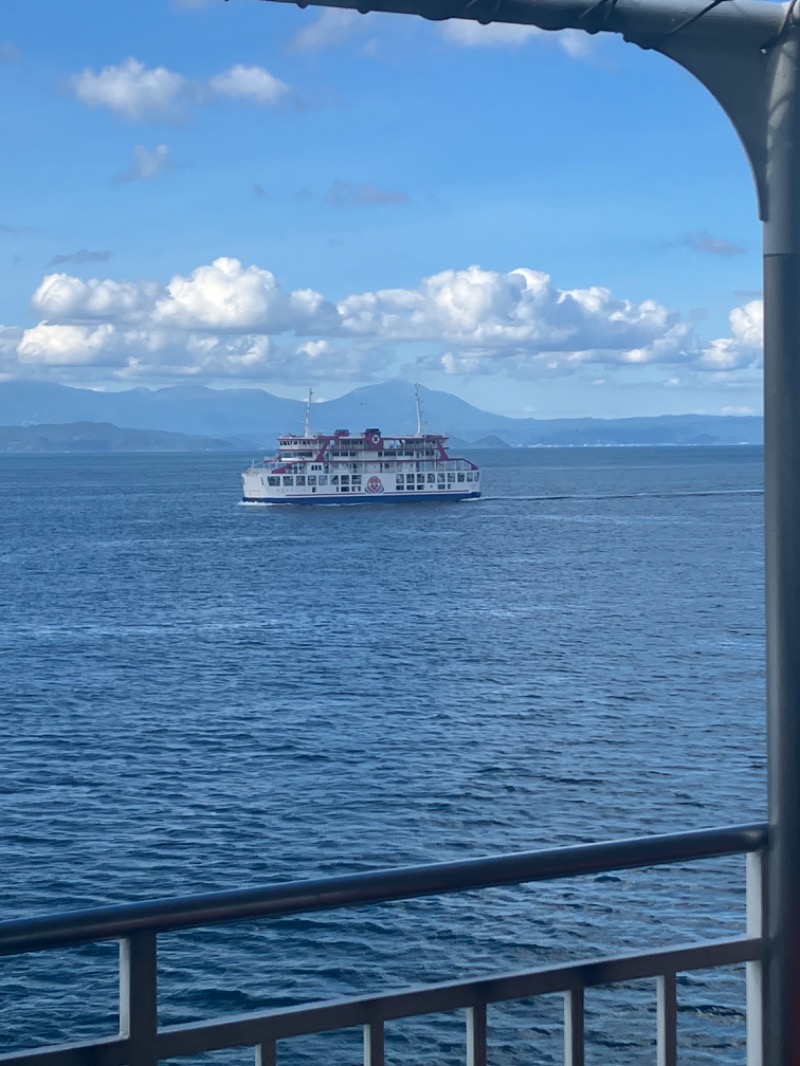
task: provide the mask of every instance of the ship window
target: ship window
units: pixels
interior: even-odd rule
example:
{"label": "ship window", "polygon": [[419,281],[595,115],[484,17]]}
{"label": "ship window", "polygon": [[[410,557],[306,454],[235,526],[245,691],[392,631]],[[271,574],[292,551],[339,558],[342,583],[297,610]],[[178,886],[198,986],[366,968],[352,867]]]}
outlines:
{"label": "ship window", "polygon": [[305,476],[297,476],[295,483],[298,486],[305,486],[306,481]]}
{"label": "ship window", "polygon": [[342,475],[341,476],[341,484],[344,485],[349,485],[350,478],[349,475],[344,474]]}
{"label": "ship window", "polygon": [[448,472],[447,477],[448,482],[454,482],[455,480],[455,474],[453,473],[449,473]]}
{"label": "ship window", "polygon": [[443,483],[445,480],[445,474],[443,473],[438,473],[437,478],[439,483]]}
{"label": "ship window", "polygon": [[473,480],[473,473],[471,472],[467,472],[466,477],[466,481],[468,482],[472,482]]}
{"label": "ship window", "polygon": [[435,474],[431,473],[427,474],[427,479],[428,483],[434,483],[436,479]]}
{"label": "ship window", "polygon": [[338,475],[335,475],[331,476],[331,484],[334,485],[338,485],[339,483],[339,477]]}
{"label": "ship window", "polygon": [[353,485],[361,484],[361,475],[353,475],[351,479]]}
{"label": "ship window", "polygon": [[283,486],[290,487],[294,485],[294,480],[293,476],[283,476]]}
{"label": "ship window", "polygon": [[340,490],[341,492],[346,493],[344,492],[349,492],[350,490],[349,486],[345,485],[343,485]]}
{"label": "ship window", "polygon": [[317,464],[312,464],[310,469],[313,471],[319,471],[322,469],[321,465]]}
{"label": "ship window", "polygon": [[326,486],[328,483],[328,479],[327,475],[321,474],[318,478],[318,484],[321,486]]}
{"label": "ship window", "polygon": [[457,478],[458,482],[464,482],[465,478],[464,474],[462,473],[458,473]]}
{"label": "ship window", "polygon": [[270,476],[267,480],[269,487],[276,487],[280,485],[280,478],[276,476]]}
{"label": "ship window", "polygon": [[312,486],[316,485],[317,481],[316,475],[309,475],[307,480],[308,486]]}

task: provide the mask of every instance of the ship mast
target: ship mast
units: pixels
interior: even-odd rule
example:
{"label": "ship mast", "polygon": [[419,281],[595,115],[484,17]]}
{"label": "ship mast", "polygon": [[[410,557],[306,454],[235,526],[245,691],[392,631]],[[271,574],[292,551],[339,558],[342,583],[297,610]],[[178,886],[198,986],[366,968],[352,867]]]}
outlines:
{"label": "ship mast", "polygon": [[422,414],[422,403],[419,384],[415,384],[415,397],[417,417],[417,427],[415,436],[420,437],[423,435],[423,428],[424,424]]}
{"label": "ship mast", "polygon": [[307,438],[311,437],[311,419],[312,401],[313,393],[311,389],[309,389],[308,393],[306,414],[305,427],[305,437]]}

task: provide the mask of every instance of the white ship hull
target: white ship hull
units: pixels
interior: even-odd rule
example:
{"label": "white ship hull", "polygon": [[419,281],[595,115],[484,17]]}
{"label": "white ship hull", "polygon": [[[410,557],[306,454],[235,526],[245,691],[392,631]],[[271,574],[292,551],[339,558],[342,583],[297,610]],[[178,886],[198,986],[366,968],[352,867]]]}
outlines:
{"label": "white ship hull", "polygon": [[481,494],[480,487],[470,486],[469,492],[460,487],[438,491],[434,488],[430,491],[423,490],[410,492],[393,490],[380,493],[371,493],[363,491],[331,493],[313,488],[301,494],[297,491],[282,493],[275,491],[268,493],[263,490],[263,486],[258,485],[245,482],[242,502],[249,505],[298,504],[368,504],[389,503],[454,502],[479,498]]}

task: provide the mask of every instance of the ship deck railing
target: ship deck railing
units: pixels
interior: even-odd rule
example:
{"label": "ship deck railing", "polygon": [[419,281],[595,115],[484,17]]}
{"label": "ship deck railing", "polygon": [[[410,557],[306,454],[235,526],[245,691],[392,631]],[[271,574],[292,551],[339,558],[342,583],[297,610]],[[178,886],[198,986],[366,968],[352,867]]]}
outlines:
{"label": "ship deck railing", "polygon": [[[384,1026],[391,1020],[463,1010],[466,1066],[487,1066],[490,1006],[550,994],[564,995],[564,1066],[584,1066],[584,996],[587,989],[645,978],[655,978],[657,1064],[667,1066],[677,1064],[678,973],[745,964],[746,972],[748,1066],[761,1066],[763,1060],[764,870],[768,828],[760,823],[376,871],[168,899],[146,901],[0,922],[0,955],[16,955],[119,940],[119,1032],[108,1037],[14,1051],[0,1055],[2,1066],[152,1066],[159,1061],[232,1048],[252,1048],[258,1066],[273,1066],[280,1061],[279,1044],[293,1037],[363,1027],[363,1066],[384,1066]],[[746,918],[741,935],[527,969],[520,972],[477,975],[446,983],[416,986],[391,992],[218,1017],[159,1027],[157,979],[158,937],[165,933],[245,920],[253,921],[476,890],[716,858],[745,854]]]}

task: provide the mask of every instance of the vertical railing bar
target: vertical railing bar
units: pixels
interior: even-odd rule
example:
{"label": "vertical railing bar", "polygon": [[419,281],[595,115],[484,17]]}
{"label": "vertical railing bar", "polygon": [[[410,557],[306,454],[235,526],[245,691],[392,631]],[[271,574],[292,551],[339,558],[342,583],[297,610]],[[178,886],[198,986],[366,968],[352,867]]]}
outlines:
{"label": "vertical railing bar", "polygon": [[584,1066],[585,1043],[584,1026],[584,988],[576,988],[568,991],[564,994],[564,1058],[565,1066]]}
{"label": "vertical railing bar", "polygon": [[364,1026],[364,1066],[384,1066],[384,1021],[376,1020]]}
{"label": "vertical railing bar", "polygon": [[119,978],[120,1001],[119,1014],[120,1035],[128,1038],[129,1049],[126,1059],[128,1066],[157,1066],[157,939],[155,933],[138,933],[120,941]]}
{"label": "vertical railing bar", "polygon": [[[746,963],[746,1008],[747,1066],[763,1066],[765,1038],[764,979],[763,942],[761,956],[758,960]],[[765,918],[766,891],[765,880],[767,867],[764,849],[746,854],[746,929],[748,936],[764,939],[766,925]]]}
{"label": "vertical railing bar", "polygon": [[677,1060],[677,977],[675,973],[665,973],[657,978],[657,1066],[676,1066]]}
{"label": "vertical railing bar", "polygon": [[277,1041],[271,1040],[257,1045],[255,1049],[255,1066],[277,1066]]}
{"label": "vertical railing bar", "polygon": [[467,1066],[487,1066],[488,1056],[488,1029],[487,1008],[485,1004],[478,1004],[467,1009],[467,1053],[466,1060]]}

